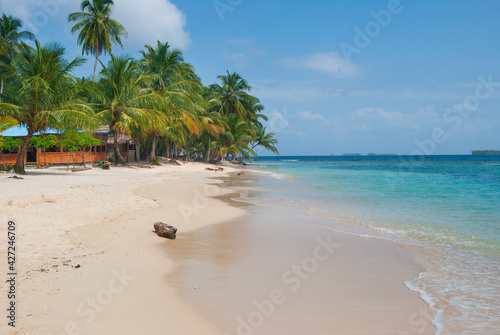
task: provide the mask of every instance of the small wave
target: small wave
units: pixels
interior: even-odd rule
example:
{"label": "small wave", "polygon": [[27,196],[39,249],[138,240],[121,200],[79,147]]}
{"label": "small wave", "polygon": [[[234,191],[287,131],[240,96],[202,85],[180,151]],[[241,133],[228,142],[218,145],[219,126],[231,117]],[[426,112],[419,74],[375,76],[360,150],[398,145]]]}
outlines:
{"label": "small wave", "polygon": [[262,175],[269,176],[275,179],[287,181],[290,181],[294,179],[291,176],[270,171],[258,170],[251,169],[247,169],[246,171],[257,174]]}
{"label": "small wave", "polygon": [[[404,283],[406,287],[410,290],[418,293],[420,298],[421,299],[428,305],[430,309],[434,311],[435,313],[433,320],[428,320],[436,327],[436,331],[435,334],[441,334],[444,328],[444,327],[441,322],[442,314],[443,311],[434,308],[435,304],[431,297],[427,294],[427,292],[415,286],[412,282],[408,281]],[[422,274],[423,273],[420,273],[418,279]]]}

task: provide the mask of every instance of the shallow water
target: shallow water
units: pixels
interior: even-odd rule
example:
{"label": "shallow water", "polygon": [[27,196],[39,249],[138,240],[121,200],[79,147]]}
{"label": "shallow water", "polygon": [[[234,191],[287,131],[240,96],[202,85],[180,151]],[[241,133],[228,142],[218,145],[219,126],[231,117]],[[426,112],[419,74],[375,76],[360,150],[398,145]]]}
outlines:
{"label": "shallow water", "polygon": [[260,187],[274,192],[261,192],[261,199],[257,193],[257,201],[264,203],[277,203],[308,208],[309,214],[340,220],[344,223],[340,228],[336,220],[330,220],[336,229],[363,235],[377,236],[427,250],[427,257],[424,261],[428,269],[415,280],[407,283],[407,287],[420,293],[422,298],[437,312],[434,322],[438,334],[497,334],[500,317],[500,156],[479,156],[389,157],[297,157],[261,158],[250,168],[275,177],[274,181]]}

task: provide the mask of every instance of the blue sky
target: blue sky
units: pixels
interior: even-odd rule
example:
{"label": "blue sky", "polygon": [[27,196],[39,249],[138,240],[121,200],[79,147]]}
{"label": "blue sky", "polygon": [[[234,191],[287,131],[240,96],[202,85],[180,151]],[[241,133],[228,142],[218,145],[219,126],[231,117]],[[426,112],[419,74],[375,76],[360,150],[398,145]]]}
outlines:
{"label": "blue sky", "polygon": [[[500,41],[499,0],[434,1],[430,0],[352,1],[315,0],[309,1],[275,0],[115,0],[114,17],[124,25],[129,34],[124,50],[115,47],[114,52],[138,56],[137,50],[159,39],[181,49],[187,62],[192,63],[205,85],[215,82],[218,75],[235,71],[244,77],[253,88],[252,93],[260,99],[269,118],[267,129],[276,133],[281,155],[324,155],[350,153],[453,154],[466,154],[475,149],[500,149]],[[56,41],[67,47],[67,56],[72,58],[82,53],[65,19],[70,12],[77,11],[80,0],[4,0],[0,2],[2,11],[23,19],[26,28],[33,31],[42,43]],[[93,63],[90,56],[88,63],[76,72],[80,77],[92,74]]]}

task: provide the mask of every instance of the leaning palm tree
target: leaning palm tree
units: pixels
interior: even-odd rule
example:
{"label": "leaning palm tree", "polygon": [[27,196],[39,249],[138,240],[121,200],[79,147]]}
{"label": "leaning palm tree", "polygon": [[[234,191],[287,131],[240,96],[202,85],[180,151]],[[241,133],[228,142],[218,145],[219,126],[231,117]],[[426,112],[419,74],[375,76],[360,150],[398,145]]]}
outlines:
{"label": "leaning palm tree", "polygon": [[83,129],[90,128],[94,125],[93,112],[91,108],[76,99],[75,79],[71,74],[74,69],[85,61],[83,58],[78,57],[71,61],[64,59],[65,48],[57,44],[50,44],[43,47],[35,40],[35,48],[21,43],[13,66],[7,66],[8,73],[13,77],[12,84],[7,87],[5,93],[0,95],[1,99],[0,108],[0,116],[9,116],[27,129],[27,135],[23,141],[15,167],[15,173],[24,174],[24,157],[31,139],[35,132],[42,132],[49,128],[56,129],[65,129],[70,127]]}
{"label": "leaning palm tree", "polygon": [[254,149],[258,146],[261,146],[269,151],[274,153],[275,154],[279,155],[279,152],[275,145],[279,142],[274,138],[275,134],[272,132],[266,133],[266,128],[264,127],[257,127],[255,131],[256,134],[251,144],[251,148]]}
{"label": "leaning palm tree", "polygon": [[130,136],[133,130],[139,128],[144,130],[150,128],[161,119],[161,109],[164,102],[160,95],[147,87],[152,80],[151,76],[144,74],[140,70],[138,61],[126,56],[115,56],[111,54],[111,59],[106,67],[104,64],[100,74],[100,79],[97,83],[94,95],[96,100],[100,105],[101,111],[96,115],[101,122],[110,126],[110,130],[114,132],[114,152],[116,163],[126,163],[120,152],[118,145],[118,138],[119,134],[126,134]]}
{"label": "leaning palm tree", "polygon": [[[19,31],[22,27],[22,21],[18,18],[17,18],[3,14],[0,18],[0,64],[10,65],[13,59],[15,50],[16,48],[22,40],[30,39],[30,40],[34,39],[34,34],[28,31]],[[3,68],[0,80],[0,93],[3,93],[5,76],[6,71]]]}
{"label": "leaning palm tree", "polygon": [[68,21],[78,21],[72,28],[72,33],[80,31],[77,41],[78,45],[82,45],[82,53],[95,55],[95,61],[93,81],[96,81],[97,66],[99,56],[104,52],[110,53],[112,44],[117,44],[123,47],[121,36],[127,37],[125,29],[119,22],[109,17],[114,3],[113,0],[83,0],[81,3],[81,11],[69,14]]}

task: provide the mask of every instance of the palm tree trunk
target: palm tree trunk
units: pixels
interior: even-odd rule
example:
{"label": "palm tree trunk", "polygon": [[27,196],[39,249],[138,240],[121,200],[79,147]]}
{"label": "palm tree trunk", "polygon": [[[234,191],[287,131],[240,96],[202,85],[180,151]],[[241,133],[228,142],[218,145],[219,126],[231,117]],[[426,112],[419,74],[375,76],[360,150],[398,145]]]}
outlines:
{"label": "palm tree trunk", "polygon": [[118,136],[119,132],[115,130],[113,143],[114,149],[114,154],[115,156],[116,164],[120,163],[121,164],[125,164],[125,161],[123,157],[120,152],[118,144]]}
{"label": "palm tree trunk", "polygon": [[86,163],[85,160],[85,153],[84,148],[81,148],[82,160],[83,164],[83,168],[85,168],[86,164],[84,163]]}
{"label": "palm tree trunk", "polygon": [[96,81],[96,71],[97,67],[98,59],[97,53],[96,55],[95,65],[94,68],[93,83],[97,82]]}
{"label": "palm tree trunk", "polygon": [[3,92],[4,83],[4,79],[2,76],[0,83],[0,94],[4,93]]}
{"label": "palm tree trunk", "polygon": [[156,161],[155,148],[156,150],[156,135],[153,135],[152,138],[152,147],[150,155],[149,160],[151,163],[155,163]]}
{"label": "palm tree trunk", "polygon": [[28,133],[19,152],[18,157],[18,158],[14,167],[14,169],[15,173],[20,174],[25,174],[24,157],[27,151],[28,146],[31,139],[34,133],[33,131],[28,129]]}
{"label": "palm tree trunk", "polygon": [[206,153],[205,161],[208,162],[209,162],[210,152],[210,147],[211,141],[209,138],[209,140]]}
{"label": "palm tree trunk", "polygon": [[93,82],[94,84],[96,81],[96,72],[98,61],[98,54],[99,46],[99,42],[97,42],[97,45],[95,50],[95,54],[96,56],[94,69]]}

